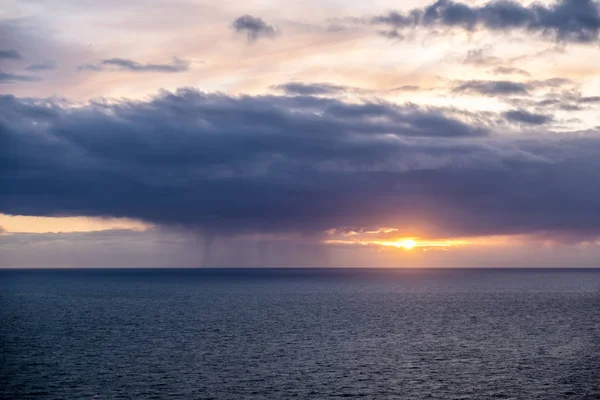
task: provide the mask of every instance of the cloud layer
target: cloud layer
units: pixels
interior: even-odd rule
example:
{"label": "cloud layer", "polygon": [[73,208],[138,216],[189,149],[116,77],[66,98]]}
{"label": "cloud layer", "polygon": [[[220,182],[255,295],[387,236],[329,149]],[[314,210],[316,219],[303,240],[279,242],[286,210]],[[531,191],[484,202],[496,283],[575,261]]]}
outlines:
{"label": "cloud layer", "polygon": [[0,59],[18,60],[22,58],[20,54],[20,53],[13,49],[10,49],[6,50],[0,50]]}
{"label": "cloud layer", "polygon": [[419,27],[439,27],[458,28],[470,31],[478,29],[485,29],[493,31],[500,31],[519,30],[538,33],[551,37],[558,41],[588,43],[597,41],[600,28],[600,13],[597,2],[590,0],[560,0],[549,6],[535,2],[527,6],[510,0],[503,0],[491,1],[481,6],[476,6],[450,0],[439,0],[434,3],[423,8],[414,9],[406,13],[392,12],[374,17],[371,22],[378,25],[384,25],[391,29],[383,33],[391,37],[400,37],[403,30]]}
{"label": "cloud layer", "polygon": [[[525,233],[570,237],[597,237],[600,233],[600,189],[597,184],[599,132],[564,134],[542,133],[518,137],[497,134],[495,127],[458,119],[440,110],[379,102],[352,103],[314,96],[231,96],[184,89],[175,93],[165,92],[148,101],[94,102],[76,107],[50,99],[29,100],[6,96],[0,97],[1,186],[5,189],[0,201],[1,213],[31,215],[76,215],[129,217],[166,225],[184,226],[216,234],[251,232],[285,232],[318,233],[328,229],[394,226],[402,234],[436,237]],[[524,113],[504,116],[530,125],[536,118]]]}
{"label": "cloud layer", "polygon": [[26,67],[25,70],[29,71],[33,71],[35,72],[51,70],[56,69],[56,64],[53,60],[48,60],[43,62],[31,64]]}
{"label": "cloud layer", "polygon": [[37,82],[42,80],[42,78],[36,76],[20,74],[16,73],[11,73],[0,71],[0,83],[5,83],[28,82]]}
{"label": "cloud layer", "polygon": [[135,72],[164,72],[168,73],[181,72],[189,70],[189,62],[184,60],[174,57],[172,63],[166,64],[157,64],[149,63],[143,64],[129,59],[119,58],[112,58],[103,60],[96,64],[86,64],[79,67],[80,70],[90,70],[94,71],[113,70],[121,70]]}

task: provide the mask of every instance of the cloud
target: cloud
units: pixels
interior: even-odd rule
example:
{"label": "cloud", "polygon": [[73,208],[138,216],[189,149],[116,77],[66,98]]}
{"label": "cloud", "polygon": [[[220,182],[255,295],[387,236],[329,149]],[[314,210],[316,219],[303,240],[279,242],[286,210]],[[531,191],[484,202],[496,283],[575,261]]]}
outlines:
{"label": "cloud", "polygon": [[591,108],[600,104],[600,96],[583,96],[579,90],[573,89],[569,89],[565,90],[552,90],[537,98],[517,98],[509,99],[509,103],[519,108],[528,107],[573,111],[578,111]]}
{"label": "cloud", "polygon": [[[11,93],[18,93],[24,96],[57,95],[64,95],[80,88],[80,84],[89,78],[82,74],[73,74],[73,69],[87,60],[98,58],[95,53],[98,47],[88,44],[81,44],[71,40],[64,41],[60,32],[48,24],[47,18],[35,18],[16,18],[0,20],[0,40],[8,49],[17,49],[23,56],[23,60],[10,64],[12,68],[8,68],[8,63],[1,64],[0,68],[17,75],[38,76],[28,81],[43,81],[43,83],[33,85],[24,81],[10,85]],[[53,61],[60,67],[51,71],[47,70],[28,71],[24,68],[30,65],[40,64],[49,65]],[[45,72],[52,72],[52,79],[43,80],[41,76]]]}
{"label": "cloud", "polygon": [[600,103],[600,96],[583,96],[579,99],[580,103],[587,104],[596,103]]}
{"label": "cloud", "polygon": [[492,72],[493,73],[497,75],[520,75],[528,77],[532,75],[528,72],[522,69],[514,67],[510,67],[501,66],[494,68]]}
{"label": "cloud", "polygon": [[262,37],[273,38],[278,34],[277,29],[273,26],[268,24],[260,18],[255,17],[248,15],[243,15],[235,20],[232,24],[232,28],[238,33],[245,33],[249,41],[254,41]]}
{"label": "cloud", "polygon": [[0,59],[12,59],[17,60],[22,58],[20,54],[16,50],[12,49],[8,50],[0,50]]}
{"label": "cloud", "polygon": [[491,96],[525,95],[534,90],[548,88],[556,88],[573,84],[571,80],[560,78],[552,78],[544,80],[532,80],[523,82],[519,82],[503,80],[476,80],[460,81],[453,87],[453,92],[458,93],[476,93]]}
{"label": "cloud", "polygon": [[173,93],[165,91],[151,100],[98,102],[73,106],[50,99],[21,99],[10,96],[0,97],[0,162],[4,172],[0,177],[0,212],[19,215],[74,215],[128,217],[166,226],[181,226],[219,236],[253,232],[288,232],[317,234],[329,229],[392,226],[401,234],[435,237],[529,233],[592,238],[600,234],[600,187],[596,186],[600,146],[599,131],[556,134],[540,132],[538,136],[501,135],[477,121],[459,120],[437,109],[377,102],[352,103],[314,96],[230,96],[185,89]]}
{"label": "cloud", "polygon": [[25,70],[30,71],[41,71],[52,70],[56,68],[56,62],[52,60],[48,60],[43,62],[31,64],[26,67]]}
{"label": "cloud", "polygon": [[90,70],[94,71],[113,70],[122,70],[136,72],[157,72],[174,73],[188,71],[189,69],[189,61],[184,60],[174,57],[172,63],[168,64],[151,64],[153,63],[142,64],[132,60],[120,58],[112,58],[103,60],[97,64],[84,64],[78,67],[81,70]]}
{"label": "cloud", "polygon": [[560,0],[551,5],[545,5],[535,2],[527,6],[510,0],[491,1],[480,6],[447,0],[439,0],[425,7],[414,9],[406,13],[392,12],[372,18],[371,23],[379,25],[386,25],[392,33],[418,27],[434,28],[443,27],[463,29],[467,31],[474,31],[478,29],[486,29],[492,31],[503,31],[518,30],[537,33],[551,37],[557,41],[570,42],[589,43],[597,41],[600,28],[600,14],[597,2],[590,0]]}
{"label": "cloud", "polygon": [[78,70],[83,71],[87,70],[91,71],[95,71],[98,72],[103,71],[103,68],[98,64],[82,64],[77,67]]}
{"label": "cloud", "polygon": [[541,114],[531,113],[527,111],[523,110],[510,110],[503,114],[509,121],[531,125],[542,125],[552,121],[552,117],[547,115]]}
{"label": "cloud", "polygon": [[28,82],[37,82],[42,80],[42,78],[36,76],[16,74],[12,73],[8,73],[0,71],[0,83],[5,83]]}
{"label": "cloud", "polygon": [[472,80],[470,81],[463,81],[453,88],[453,92],[470,93],[476,93],[493,96],[504,95],[527,94],[532,86],[526,83],[509,81],[492,81]]}
{"label": "cloud", "polygon": [[387,93],[402,92],[416,92],[422,90],[428,90],[416,85],[406,85],[395,87],[388,89],[372,89],[343,85],[338,85],[324,82],[318,83],[292,82],[275,85],[270,88],[279,90],[288,95],[293,96],[319,96],[334,97],[338,95],[348,94],[361,95],[370,95],[379,96]]}
{"label": "cloud", "polygon": [[478,65],[490,65],[497,64],[502,61],[498,57],[487,54],[488,49],[484,48],[474,49],[468,51],[462,60],[461,60],[463,64]]}
{"label": "cloud", "polygon": [[414,91],[418,91],[422,88],[420,86],[416,85],[405,85],[397,87],[396,87],[390,90],[393,91],[410,91],[410,92]]}
{"label": "cloud", "polygon": [[349,89],[348,87],[344,86],[325,83],[312,83],[292,82],[282,84],[273,86],[273,88],[281,90],[287,94],[294,95],[306,95],[310,96],[321,95],[330,95],[343,92]]}
{"label": "cloud", "polygon": [[398,30],[379,30],[378,32],[380,35],[392,40],[400,41],[405,39],[405,36],[397,31]]}

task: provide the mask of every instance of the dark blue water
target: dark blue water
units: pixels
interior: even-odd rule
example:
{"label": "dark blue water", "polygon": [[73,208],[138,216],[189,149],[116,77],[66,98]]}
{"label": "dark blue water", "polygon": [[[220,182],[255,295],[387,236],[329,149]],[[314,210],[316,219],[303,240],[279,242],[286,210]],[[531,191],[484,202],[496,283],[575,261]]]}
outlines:
{"label": "dark blue water", "polygon": [[376,399],[600,399],[600,270],[172,270],[41,270],[35,271],[0,271],[0,399],[89,399],[97,393],[101,399],[319,399],[349,397]]}

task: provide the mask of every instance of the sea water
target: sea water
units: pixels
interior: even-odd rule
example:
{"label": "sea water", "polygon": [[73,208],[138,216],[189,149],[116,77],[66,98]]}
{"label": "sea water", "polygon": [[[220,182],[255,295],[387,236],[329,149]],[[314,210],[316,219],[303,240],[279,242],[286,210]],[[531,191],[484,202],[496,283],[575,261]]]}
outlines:
{"label": "sea water", "polygon": [[351,397],[370,399],[600,399],[600,270],[523,270],[445,269],[425,270],[345,269],[136,269],[69,270],[0,270],[0,399],[90,399],[96,394],[101,399],[316,399]]}

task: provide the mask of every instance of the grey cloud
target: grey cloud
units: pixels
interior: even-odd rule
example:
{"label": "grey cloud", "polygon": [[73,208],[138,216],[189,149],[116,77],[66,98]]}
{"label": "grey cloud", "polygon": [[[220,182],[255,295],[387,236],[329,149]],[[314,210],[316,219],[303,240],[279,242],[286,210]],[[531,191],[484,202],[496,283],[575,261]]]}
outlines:
{"label": "grey cloud", "polygon": [[529,81],[528,83],[533,86],[537,88],[542,88],[546,87],[555,88],[574,84],[574,82],[568,79],[564,78],[549,78],[551,79]]}
{"label": "grey cloud", "polygon": [[513,67],[497,66],[499,67],[494,68],[492,72],[493,73],[497,75],[520,75],[528,77],[532,75],[528,72],[524,70],[519,68]]}
{"label": "grey cloud", "polygon": [[600,96],[584,96],[579,99],[580,104],[581,103],[586,104],[596,103],[600,103]]}
{"label": "grey cloud", "polygon": [[243,15],[232,22],[232,27],[236,32],[246,34],[248,40],[253,41],[263,37],[273,38],[278,34],[277,29],[273,26],[268,24],[260,18],[249,15]]}
{"label": "grey cloud", "polygon": [[339,93],[349,89],[345,86],[335,85],[327,83],[311,83],[293,82],[289,82],[284,84],[276,85],[273,88],[281,90],[287,94],[296,95],[306,95],[310,96],[319,95],[329,95]]}
{"label": "grey cloud", "polygon": [[16,50],[12,49],[8,49],[10,50],[0,50],[0,59],[12,59],[17,60],[22,58],[20,54]]}
{"label": "grey cloud", "polygon": [[472,31],[479,28],[497,31],[520,30],[539,33],[559,41],[584,43],[597,41],[600,28],[600,14],[597,2],[590,0],[560,0],[549,6],[538,3],[533,3],[527,6],[510,0],[492,1],[479,6],[448,0],[440,0],[423,8],[415,9],[407,13],[392,12],[372,18],[371,22],[378,25],[382,24],[390,27],[390,33],[418,27],[451,27]]}
{"label": "grey cloud", "polygon": [[527,94],[531,88],[529,84],[520,82],[504,81],[489,81],[474,80],[470,81],[465,81],[460,83],[453,88],[453,92],[476,93],[493,96],[500,95]]}
{"label": "grey cloud", "polygon": [[[31,64],[46,64],[45,60],[54,60],[61,68],[55,69],[52,73],[52,80],[42,85],[35,85],[35,90],[39,90],[43,93],[55,93],[75,87],[86,76],[79,76],[73,73],[73,68],[89,59],[93,59],[95,48],[88,46],[81,46],[71,41],[63,41],[58,37],[59,33],[37,19],[25,18],[9,19],[0,20],[0,41],[8,48],[18,49],[25,59],[14,63],[9,71],[8,63],[2,63],[1,68],[5,65],[4,71],[21,75],[36,75],[44,71],[27,72],[22,69]],[[27,92],[31,95],[32,85],[21,83],[18,87],[15,83],[14,90],[20,93]]]}
{"label": "grey cloud", "polygon": [[510,121],[520,123],[531,125],[542,125],[552,121],[552,117],[547,115],[541,114],[533,113],[523,110],[510,110],[504,114],[506,118]]}
{"label": "grey cloud", "polygon": [[378,32],[380,35],[392,40],[403,40],[405,39],[405,35],[401,34],[398,30],[379,30]]}
{"label": "grey cloud", "polygon": [[557,109],[571,111],[577,111],[591,108],[600,103],[600,96],[583,96],[579,90],[573,89],[569,89],[565,90],[553,90],[537,98],[517,98],[509,99],[508,102],[518,107],[532,107],[540,109]]}
{"label": "grey cloud", "polygon": [[2,167],[0,209],[2,213],[32,215],[74,215],[131,217],[166,226],[181,226],[217,235],[257,232],[318,233],[330,228],[392,226],[419,229],[420,235],[438,237],[522,233],[595,237],[600,234],[600,187],[596,186],[600,145],[598,132],[527,137],[496,135],[475,121],[471,124],[445,115],[439,110],[377,102],[351,103],[315,96],[230,96],[187,90],[164,92],[149,101],[96,102],[73,107],[48,99],[19,99],[12,96],[0,96],[0,163]]}
{"label": "grey cloud", "polygon": [[482,48],[480,49],[473,49],[468,51],[462,60],[462,64],[479,65],[490,65],[497,64],[502,61],[498,57],[494,56],[488,54],[488,49]]}
{"label": "grey cloud", "polygon": [[460,81],[453,87],[453,91],[459,93],[477,93],[485,95],[494,96],[521,95],[527,95],[533,90],[549,88],[558,88],[573,84],[571,80],[560,78],[552,78],[544,80],[531,80],[523,82],[519,82],[503,80],[478,80]]}
{"label": "grey cloud", "polygon": [[414,10],[407,14],[400,13],[395,11],[391,11],[384,15],[380,15],[373,18],[372,21],[373,23],[390,25],[397,28],[401,28],[418,25],[421,18],[421,12],[418,10]]}
{"label": "grey cloud", "polygon": [[35,82],[40,81],[43,79],[36,76],[17,74],[0,71],[0,83],[5,83],[28,82]]}
{"label": "grey cloud", "polygon": [[50,60],[39,63],[36,63],[28,65],[25,69],[28,71],[41,71],[52,70],[56,68],[56,64],[54,60]]}
{"label": "grey cloud", "polygon": [[78,70],[83,71],[87,70],[91,71],[95,71],[98,72],[103,70],[103,69],[100,65],[94,64],[83,64],[79,66],[78,65]]}
{"label": "grey cloud", "polygon": [[405,85],[388,89],[371,89],[326,83],[287,82],[287,83],[272,86],[271,88],[281,91],[288,95],[297,96],[334,96],[344,94],[352,94],[379,95],[383,93],[400,92],[413,92],[421,90],[422,88],[416,85]]}
{"label": "grey cloud", "polygon": [[189,70],[189,61],[184,60],[174,57],[172,63],[168,64],[154,64],[150,63],[144,64],[132,60],[120,58],[112,58],[103,60],[96,64],[84,64],[79,67],[80,70],[90,70],[94,71],[113,70],[123,70],[135,72],[157,72],[172,73],[183,72]]}
{"label": "grey cloud", "polygon": [[416,85],[405,85],[401,86],[391,89],[391,91],[418,91],[422,88],[420,86]]}

